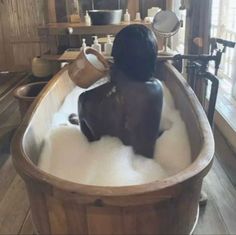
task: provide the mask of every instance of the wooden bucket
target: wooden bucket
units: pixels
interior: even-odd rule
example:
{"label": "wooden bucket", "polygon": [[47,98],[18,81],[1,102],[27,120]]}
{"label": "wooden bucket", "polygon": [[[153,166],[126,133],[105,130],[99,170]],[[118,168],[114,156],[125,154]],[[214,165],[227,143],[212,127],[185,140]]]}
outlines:
{"label": "wooden bucket", "polygon": [[117,234],[129,235],[152,234],[190,234],[196,221],[199,197],[203,178],[210,169],[214,152],[214,143],[212,133],[205,114],[193,92],[182,77],[172,65],[167,63],[161,65],[158,73],[160,78],[165,78],[166,83],[175,98],[176,105],[180,111],[186,124],[191,145],[192,163],[188,168],[174,176],[163,180],[137,186],[115,187],[102,187],[83,185],[70,182],[57,178],[42,171],[36,166],[44,138],[49,128],[54,113],[58,111],[68,93],[75,87],[70,80],[66,68],[61,71],[52,79],[39,97],[37,97],[27,114],[12,143],[12,151],[14,162],[18,172],[24,180],[27,186],[33,220],[38,234],[77,234],[81,235],[90,234],[94,235]]}

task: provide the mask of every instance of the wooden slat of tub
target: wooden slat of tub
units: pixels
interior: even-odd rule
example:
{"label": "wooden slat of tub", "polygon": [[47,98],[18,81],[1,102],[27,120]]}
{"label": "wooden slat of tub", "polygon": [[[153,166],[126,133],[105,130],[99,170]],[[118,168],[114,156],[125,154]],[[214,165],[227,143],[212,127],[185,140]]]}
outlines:
{"label": "wooden slat of tub", "polygon": [[69,234],[68,229],[66,216],[65,212],[64,207],[61,201],[56,199],[56,198],[51,197],[47,197],[47,206],[49,213],[49,217],[51,230],[51,234]]}
{"label": "wooden slat of tub", "polygon": [[[186,183],[184,188],[180,195],[176,198],[173,200],[175,200],[174,205],[177,207],[172,211],[176,211],[174,213],[174,222],[172,225],[172,230],[175,226],[175,231],[182,231],[184,235],[185,234],[190,234],[191,230],[192,230],[195,223],[198,210],[198,207],[201,189],[202,185],[202,181],[198,179],[195,178],[190,181]],[[185,213],[184,214],[181,212],[185,211]]]}
{"label": "wooden slat of tub", "polygon": [[134,217],[134,214],[132,210],[133,207],[131,208],[128,207],[123,209],[123,222],[124,230],[124,234],[136,234],[138,233],[137,228],[137,220],[135,215]]}
{"label": "wooden slat of tub", "polygon": [[4,197],[0,203],[0,234],[16,234],[19,232],[27,213],[29,209],[29,203],[24,183],[20,177],[16,176],[10,187]]}
{"label": "wooden slat of tub", "polygon": [[87,235],[88,234],[88,230],[86,214],[86,207],[84,206],[78,206],[77,204],[70,202],[66,202],[64,205],[67,220],[68,234],[74,235],[73,234],[79,235],[79,234],[83,235]]}
{"label": "wooden slat of tub", "polygon": [[88,230],[89,234],[98,235],[100,235],[123,234],[123,227],[121,226],[122,222],[122,209],[115,207],[105,207],[107,208],[101,207],[94,207],[92,206],[87,208],[87,216]]}
{"label": "wooden slat of tub", "polygon": [[168,234],[168,230],[165,229],[169,227],[172,225],[173,217],[172,213],[167,213],[166,207],[170,208],[169,212],[171,212],[171,207],[173,210],[173,205],[170,200],[167,202],[162,202],[155,205],[148,205],[141,207],[133,207],[125,208],[123,211],[123,223],[125,234],[133,234],[137,235],[142,234]]}
{"label": "wooden slat of tub", "polygon": [[172,216],[166,209],[166,207],[173,208],[171,204],[163,203],[165,204],[160,203],[162,204],[157,204],[156,207],[152,206],[150,206],[150,208],[146,207],[143,211],[137,212],[137,234],[149,234],[154,235],[158,233],[159,234],[168,234],[168,227],[170,228],[171,223],[170,225],[169,221]]}
{"label": "wooden slat of tub", "polygon": [[29,181],[27,182],[29,198],[30,199],[31,211],[32,218],[34,222],[36,232],[37,232],[40,234],[50,234],[49,216],[48,215],[46,201],[45,196],[40,190],[40,186],[38,190],[34,189],[36,188],[29,185],[34,184],[36,183],[33,181]]}

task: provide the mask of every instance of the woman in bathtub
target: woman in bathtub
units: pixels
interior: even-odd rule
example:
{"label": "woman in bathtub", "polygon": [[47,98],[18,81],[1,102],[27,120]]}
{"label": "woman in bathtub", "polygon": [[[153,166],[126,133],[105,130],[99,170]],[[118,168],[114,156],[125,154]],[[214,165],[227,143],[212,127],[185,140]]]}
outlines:
{"label": "woman in bathtub", "polygon": [[158,48],[156,38],[152,31],[142,25],[129,25],[118,33],[115,39],[112,54],[114,58],[114,64],[111,69],[110,78],[110,82],[102,85],[94,89],[84,92],[79,98],[78,106],[81,129],[90,142],[98,140],[103,136],[111,136],[119,138],[125,145],[132,146],[135,153],[142,155],[148,158],[153,158],[155,142],[159,135],[159,127],[161,115],[163,99],[162,87],[158,80],[153,77],[156,61]]}

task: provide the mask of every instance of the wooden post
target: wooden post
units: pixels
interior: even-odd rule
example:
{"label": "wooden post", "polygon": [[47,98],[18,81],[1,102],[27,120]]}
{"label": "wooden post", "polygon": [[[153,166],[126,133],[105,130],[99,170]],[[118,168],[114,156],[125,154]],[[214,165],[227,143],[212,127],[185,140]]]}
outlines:
{"label": "wooden post", "polygon": [[[196,0],[191,0],[190,3],[190,7],[187,11],[186,28],[186,52],[190,54],[207,53],[209,52],[210,26],[211,28],[211,12],[212,0],[202,0],[194,1]],[[201,48],[194,44],[193,42],[194,38],[201,38],[202,41],[204,46]]]}
{"label": "wooden post", "polygon": [[6,58],[4,44],[4,39],[3,35],[4,37],[3,33],[2,22],[4,22],[4,20],[2,18],[1,9],[2,11],[1,6],[0,4],[0,71],[3,70],[7,69],[6,68]]}
{"label": "wooden post", "polygon": [[56,0],[48,0],[48,23],[55,23],[57,22],[56,9]]}
{"label": "wooden post", "polygon": [[[11,2],[9,2],[5,0],[2,4],[1,2],[1,12],[0,10],[1,18],[1,24],[2,30],[1,28],[2,34],[3,49],[4,51],[5,57],[4,70],[10,70],[14,68],[14,62],[13,47],[9,39],[10,39],[11,31],[11,25],[9,13],[9,6]],[[2,56],[1,54],[0,56]]]}
{"label": "wooden post", "polygon": [[[211,19],[211,12],[212,0],[202,0],[194,1],[196,0],[191,0],[189,8],[187,11],[186,26],[186,33],[185,37],[186,39],[185,52],[188,54],[200,54],[204,53],[209,54],[209,41],[210,37]],[[197,81],[195,92],[200,102],[203,106],[205,105],[206,93],[206,83],[203,79]],[[199,38],[200,41],[202,41],[203,47],[200,47],[194,43],[194,38]]]}
{"label": "wooden post", "polygon": [[128,0],[127,8],[128,8],[131,18],[131,20],[134,20],[136,15],[136,13],[140,11],[139,2],[139,0]]}

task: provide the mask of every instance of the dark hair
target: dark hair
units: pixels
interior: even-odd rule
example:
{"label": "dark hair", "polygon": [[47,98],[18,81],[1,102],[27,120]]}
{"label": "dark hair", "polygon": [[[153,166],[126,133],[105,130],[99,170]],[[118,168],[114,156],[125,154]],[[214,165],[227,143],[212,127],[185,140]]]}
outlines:
{"label": "dark hair", "polygon": [[158,48],[156,38],[153,32],[145,26],[140,24],[134,24],[126,27],[119,32],[116,37],[114,43],[112,53],[113,58],[114,56],[114,67],[121,70],[124,73],[130,78],[134,80],[141,81],[145,81],[149,79],[153,75],[155,67],[157,55]]}

